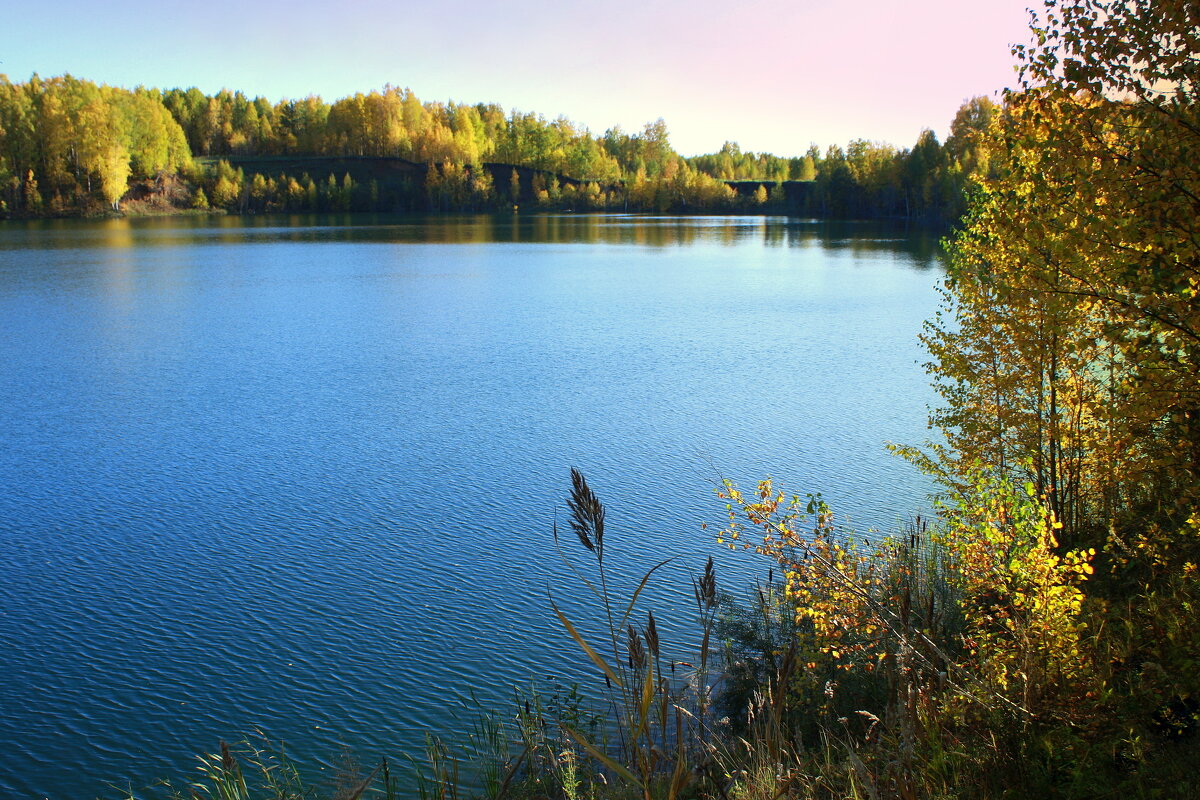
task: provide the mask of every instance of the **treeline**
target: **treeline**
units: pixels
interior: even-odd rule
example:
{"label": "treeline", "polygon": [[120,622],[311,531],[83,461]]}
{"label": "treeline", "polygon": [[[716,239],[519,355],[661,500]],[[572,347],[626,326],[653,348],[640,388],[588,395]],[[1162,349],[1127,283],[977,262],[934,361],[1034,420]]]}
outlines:
{"label": "treeline", "polygon": [[0,215],[69,215],[85,213],[100,202],[115,209],[128,190],[130,179],[144,179],[188,169],[192,155],[181,128],[163,104],[160,92],[140,88],[131,91],[92,83],[66,76],[41,81],[36,75],[26,84],[13,84],[0,75]]}
{"label": "treeline", "polygon": [[[273,161],[249,160],[244,168],[235,160],[219,159],[194,171],[195,189],[188,205],[197,209],[219,208],[238,213],[361,211],[378,212],[405,211],[494,211],[518,207],[545,210],[594,211],[617,210],[698,210],[725,211],[786,210],[781,189],[772,195],[763,187],[742,192],[725,183],[691,170],[677,170],[668,178],[649,179],[639,173],[629,185],[576,180],[553,173],[496,163],[458,165],[453,162],[426,165],[380,159],[321,158]],[[322,170],[315,179],[306,169]]]}
{"label": "treeline", "polygon": [[[119,89],[67,76],[14,83],[0,75],[0,216],[66,215],[188,207],[244,213],[271,210],[488,210],[515,205],[577,210],[771,211],[834,218],[889,217],[952,219],[962,213],[965,182],[981,166],[974,142],[996,108],[982,97],[964,104],[944,145],[928,130],[908,149],[860,139],[793,158],[744,152],[731,142],[712,155],[685,158],[672,149],[666,125],[661,119],[630,135],[615,126],[599,136],[561,116],[555,119],[495,106],[421,101],[411,90],[389,87],[327,103],[317,96],[277,102],[225,90],[209,96],[196,89]],[[305,159],[384,159],[409,163],[408,169],[321,172]]]}
{"label": "treeline", "polygon": [[477,164],[488,161],[519,165],[605,183],[618,182],[623,169],[600,141],[562,116],[550,122],[540,115],[515,111],[507,114],[497,104],[463,104],[420,101],[411,90],[387,86],[380,92],[361,93],[335,101],[332,105],[315,96],[273,104],[261,97],[252,100],[240,92],[223,91],[208,97],[195,88],[164,92],[163,101],[183,130],[193,153],[198,156],[367,156],[400,158],[426,164]]}
{"label": "treeline", "polygon": [[984,96],[968,100],[956,113],[948,139],[943,145],[931,130],[923,131],[912,148],[900,148],[884,143],[855,138],[845,149],[833,144],[822,153],[816,145],[810,146],[802,157],[784,158],[765,153],[741,152],[736,143],[727,142],[718,153],[687,159],[689,165],[700,172],[723,181],[765,181],[779,186],[796,181],[812,185],[793,205],[805,214],[829,218],[911,218],[956,219],[965,209],[965,188],[974,174],[987,172],[987,159],[980,147],[980,137],[1000,109]]}

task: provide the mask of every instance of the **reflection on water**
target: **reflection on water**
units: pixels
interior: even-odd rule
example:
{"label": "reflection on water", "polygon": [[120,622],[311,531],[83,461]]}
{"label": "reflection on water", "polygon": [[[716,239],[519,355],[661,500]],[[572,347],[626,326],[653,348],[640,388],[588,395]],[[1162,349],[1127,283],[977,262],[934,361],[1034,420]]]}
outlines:
{"label": "reflection on water", "polygon": [[0,223],[0,248],[46,247],[92,247],[175,246],[201,237],[229,243],[253,241],[427,243],[465,244],[480,243],[599,244],[668,247],[759,242],[768,247],[805,247],[819,243],[823,247],[846,248],[855,255],[894,251],[899,243],[920,265],[935,268],[940,252],[939,232],[884,222],[839,222],[751,216],[657,216],[633,214],[538,214],[405,216],[381,214],[298,214],[254,217],[209,216],[106,220],[98,222],[63,220]]}
{"label": "reflection on water", "polygon": [[609,545],[616,584],[629,590],[647,564],[678,555],[643,595],[677,653],[691,628],[689,577],[712,554],[723,586],[734,591],[760,573],[761,564],[718,549],[700,523],[721,518],[710,488],[718,473],[747,484],[770,473],[795,492],[818,491],[859,525],[887,528],[921,506],[928,485],[882,444],[923,440],[928,389],[916,335],[937,304],[935,237],[872,225],[835,225],[778,218],[552,215],[411,218],[357,216],[41,221],[0,225],[0,700],[0,797],[92,797],[114,783],[188,774],[195,751],[261,727],[303,760],[335,757],[347,745],[369,760],[417,750],[427,731],[463,732],[446,699],[474,689],[486,705],[502,705],[532,677],[575,681],[591,674],[546,609],[546,591],[587,628],[587,602],[554,554],[549,531],[567,490],[569,466],[580,467],[609,507]]}

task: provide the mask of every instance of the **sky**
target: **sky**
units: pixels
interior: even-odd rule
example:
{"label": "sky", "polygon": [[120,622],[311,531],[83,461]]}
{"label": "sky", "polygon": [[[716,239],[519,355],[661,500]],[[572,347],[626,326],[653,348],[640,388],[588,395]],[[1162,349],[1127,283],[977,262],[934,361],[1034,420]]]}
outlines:
{"label": "sky", "polygon": [[389,85],[411,88],[422,100],[493,103],[554,118],[561,114],[599,134],[616,125],[631,133],[662,116],[674,147],[684,155],[717,151],[727,139],[745,150],[789,156],[859,138],[911,146],[923,128],[932,128],[943,140],[962,101],[1015,85],[1011,45],[1028,41],[1028,7],[1040,0],[744,0],[734,3],[705,0],[558,0],[554,2],[455,0],[332,2],[261,0],[114,0],[0,1],[0,71],[14,81],[64,74],[118,86],[197,87],[209,94],[225,88],[275,100],[318,94],[327,101]]}

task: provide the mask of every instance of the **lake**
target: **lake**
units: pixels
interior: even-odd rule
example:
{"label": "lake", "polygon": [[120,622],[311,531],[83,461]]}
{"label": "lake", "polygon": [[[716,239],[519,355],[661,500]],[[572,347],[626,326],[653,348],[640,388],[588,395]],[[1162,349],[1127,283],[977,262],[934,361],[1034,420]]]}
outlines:
{"label": "lake", "polygon": [[549,611],[549,593],[584,627],[595,616],[555,551],[550,529],[563,518],[572,465],[583,472],[609,510],[607,557],[627,588],[653,562],[675,555],[643,598],[681,648],[691,628],[689,579],[712,553],[722,587],[736,592],[767,571],[763,560],[717,549],[713,527],[725,510],[712,491],[722,475],[748,485],[769,474],[794,493],[818,492],[858,530],[891,530],[927,505],[928,480],[884,449],[885,441],[923,442],[929,390],[917,333],[936,309],[942,269],[935,236],[866,225],[835,225],[781,218],[594,215],[408,218],[358,215],[0,223],[0,797],[104,797],[194,771],[195,754],[261,730],[306,763],[319,782],[347,748],[368,764],[417,750],[427,731],[459,735],[471,721],[460,700],[474,689],[481,704],[502,709],[516,687],[588,679],[590,673]]}

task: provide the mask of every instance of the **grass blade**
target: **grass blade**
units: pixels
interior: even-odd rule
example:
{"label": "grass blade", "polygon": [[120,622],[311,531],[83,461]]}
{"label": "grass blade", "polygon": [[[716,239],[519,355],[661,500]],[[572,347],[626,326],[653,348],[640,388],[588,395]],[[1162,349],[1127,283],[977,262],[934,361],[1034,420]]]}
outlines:
{"label": "grass blade", "polygon": [[383,766],[382,762],[361,782],[355,788],[352,792],[345,796],[345,800],[356,800],[370,787],[379,771]]}
{"label": "grass blade", "polygon": [[639,706],[639,724],[635,737],[643,732],[648,728],[650,708],[654,699],[655,679],[653,665],[649,664],[646,668],[646,675],[642,690]]}
{"label": "grass blade", "polygon": [[671,557],[660,562],[644,574],[639,585],[633,594],[621,618],[616,627],[623,628],[627,622],[633,610],[637,600],[647,583],[652,574],[660,568],[673,561],[676,557]]}
{"label": "grass blade", "polygon": [[551,597],[550,602],[555,614],[571,636],[576,641],[589,657],[608,677],[618,688],[624,689],[624,684],[617,674],[582,637],[557,606]]}
{"label": "grass blade", "polygon": [[564,725],[563,729],[582,747],[597,760],[621,777],[637,786],[641,785],[639,780],[626,768],[608,756],[598,750],[579,733],[572,728]]}

